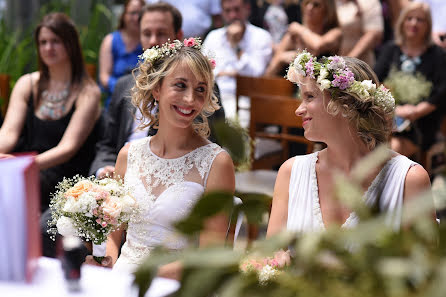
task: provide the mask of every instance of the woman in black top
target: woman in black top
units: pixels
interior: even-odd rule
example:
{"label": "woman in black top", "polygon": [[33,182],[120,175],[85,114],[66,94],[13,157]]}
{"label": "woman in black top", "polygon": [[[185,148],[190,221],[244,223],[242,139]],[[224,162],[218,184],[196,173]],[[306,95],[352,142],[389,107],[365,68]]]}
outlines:
{"label": "woman in black top", "polygon": [[410,2],[400,14],[395,31],[396,39],[383,46],[375,67],[375,71],[381,81],[385,80],[393,67],[401,71],[412,73],[420,72],[433,85],[429,96],[417,104],[407,104],[396,106],[395,115],[411,121],[410,130],[399,133],[394,133],[391,139],[391,148],[404,155],[411,156],[420,150],[427,150],[434,142],[444,113],[443,106],[446,99],[446,54],[441,48],[433,44],[431,40],[432,21],[429,5],[419,2]]}
{"label": "woman in black top", "polygon": [[64,13],[51,13],[43,18],[35,32],[35,40],[38,50],[39,71],[23,75],[17,82],[12,92],[8,109],[3,125],[0,130],[0,158],[9,157],[11,153],[18,152],[33,151],[37,153],[35,160],[40,169],[41,193],[41,211],[48,208],[49,196],[55,189],[55,185],[65,176],[70,177],[76,174],[87,174],[90,163],[94,155],[94,135],[93,131],[100,114],[100,90],[94,81],[88,77],[84,64],[77,31],[71,20]]}

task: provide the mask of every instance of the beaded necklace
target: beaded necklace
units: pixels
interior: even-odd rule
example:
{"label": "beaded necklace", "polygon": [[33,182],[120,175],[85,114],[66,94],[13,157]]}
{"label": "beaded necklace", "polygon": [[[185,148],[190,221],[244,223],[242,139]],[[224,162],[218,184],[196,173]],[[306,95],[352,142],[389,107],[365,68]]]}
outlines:
{"label": "beaded necklace", "polygon": [[65,103],[69,95],[70,84],[68,83],[65,88],[60,91],[54,92],[55,91],[50,92],[46,90],[41,93],[42,103],[39,108],[39,112],[42,116],[42,117],[54,120],[61,118],[64,114],[66,110]]}

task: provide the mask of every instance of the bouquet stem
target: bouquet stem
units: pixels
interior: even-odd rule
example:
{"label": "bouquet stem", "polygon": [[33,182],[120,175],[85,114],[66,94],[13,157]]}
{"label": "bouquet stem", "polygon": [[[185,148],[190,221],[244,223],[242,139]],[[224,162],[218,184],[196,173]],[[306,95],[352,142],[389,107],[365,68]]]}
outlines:
{"label": "bouquet stem", "polygon": [[92,254],[94,259],[100,264],[101,264],[103,259],[105,258],[106,252],[106,241],[103,242],[99,244],[92,243]]}

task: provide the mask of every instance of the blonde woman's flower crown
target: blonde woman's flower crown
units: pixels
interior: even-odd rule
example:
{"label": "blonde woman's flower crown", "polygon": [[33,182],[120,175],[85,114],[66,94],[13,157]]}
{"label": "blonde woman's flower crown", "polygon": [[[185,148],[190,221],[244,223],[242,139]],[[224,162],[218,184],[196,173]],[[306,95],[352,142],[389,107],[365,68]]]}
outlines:
{"label": "blonde woman's flower crown", "polygon": [[287,79],[294,83],[298,83],[298,75],[304,76],[308,76],[315,79],[321,91],[336,88],[340,90],[355,94],[362,99],[373,98],[373,103],[387,111],[393,111],[395,105],[395,101],[389,90],[382,85],[378,87],[371,80],[357,81],[355,80],[353,72],[347,67],[343,58],[339,56],[331,56],[327,58],[323,58],[322,62],[318,62],[314,56],[304,50],[296,56],[296,58],[291,62],[286,75]]}
{"label": "blonde woman's flower crown", "polygon": [[[179,40],[175,40],[172,42],[169,41],[160,46],[155,46],[145,50],[144,53],[139,56],[139,59],[148,62],[152,65],[157,61],[164,58],[175,55],[182,47],[189,47],[194,48],[201,51],[202,46],[202,42],[200,38],[195,38],[191,37],[191,38],[186,39],[182,42]],[[208,58],[211,64],[212,68],[215,68],[216,64],[215,60],[212,58]]]}

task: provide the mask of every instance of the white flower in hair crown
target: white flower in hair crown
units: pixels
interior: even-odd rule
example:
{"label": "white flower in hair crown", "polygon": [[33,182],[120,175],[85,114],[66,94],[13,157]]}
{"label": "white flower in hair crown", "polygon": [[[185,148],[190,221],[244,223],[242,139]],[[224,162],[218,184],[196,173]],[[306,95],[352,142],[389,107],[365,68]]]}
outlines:
{"label": "white flower in hair crown", "polygon": [[[175,40],[171,42],[169,41],[160,46],[155,46],[144,51],[145,52],[138,57],[142,60],[146,61],[153,65],[157,61],[161,59],[166,57],[173,56],[179,50],[183,47],[189,47],[194,48],[201,51],[202,42],[200,38],[195,38],[191,37],[191,38],[186,39],[182,42],[179,40]],[[215,60],[212,58],[208,58],[211,64],[212,68],[215,68],[216,64]]]}
{"label": "white flower in hair crown", "polygon": [[366,99],[372,97],[374,104],[382,108],[386,111],[393,111],[395,105],[395,101],[389,90],[382,85],[378,87],[371,80],[357,81],[355,80],[353,72],[347,67],[343,58],[339,56],[324,57],[320,63],[314,56],[304,50],[296,56],[293,62],[292,61],[287,72],[287,79],[294,83],[298,83],[298,75],[304,76],[308,76],[316,80],[321,91],[332,88],[337,88],[343,91],[355,94],[362,99]]}

